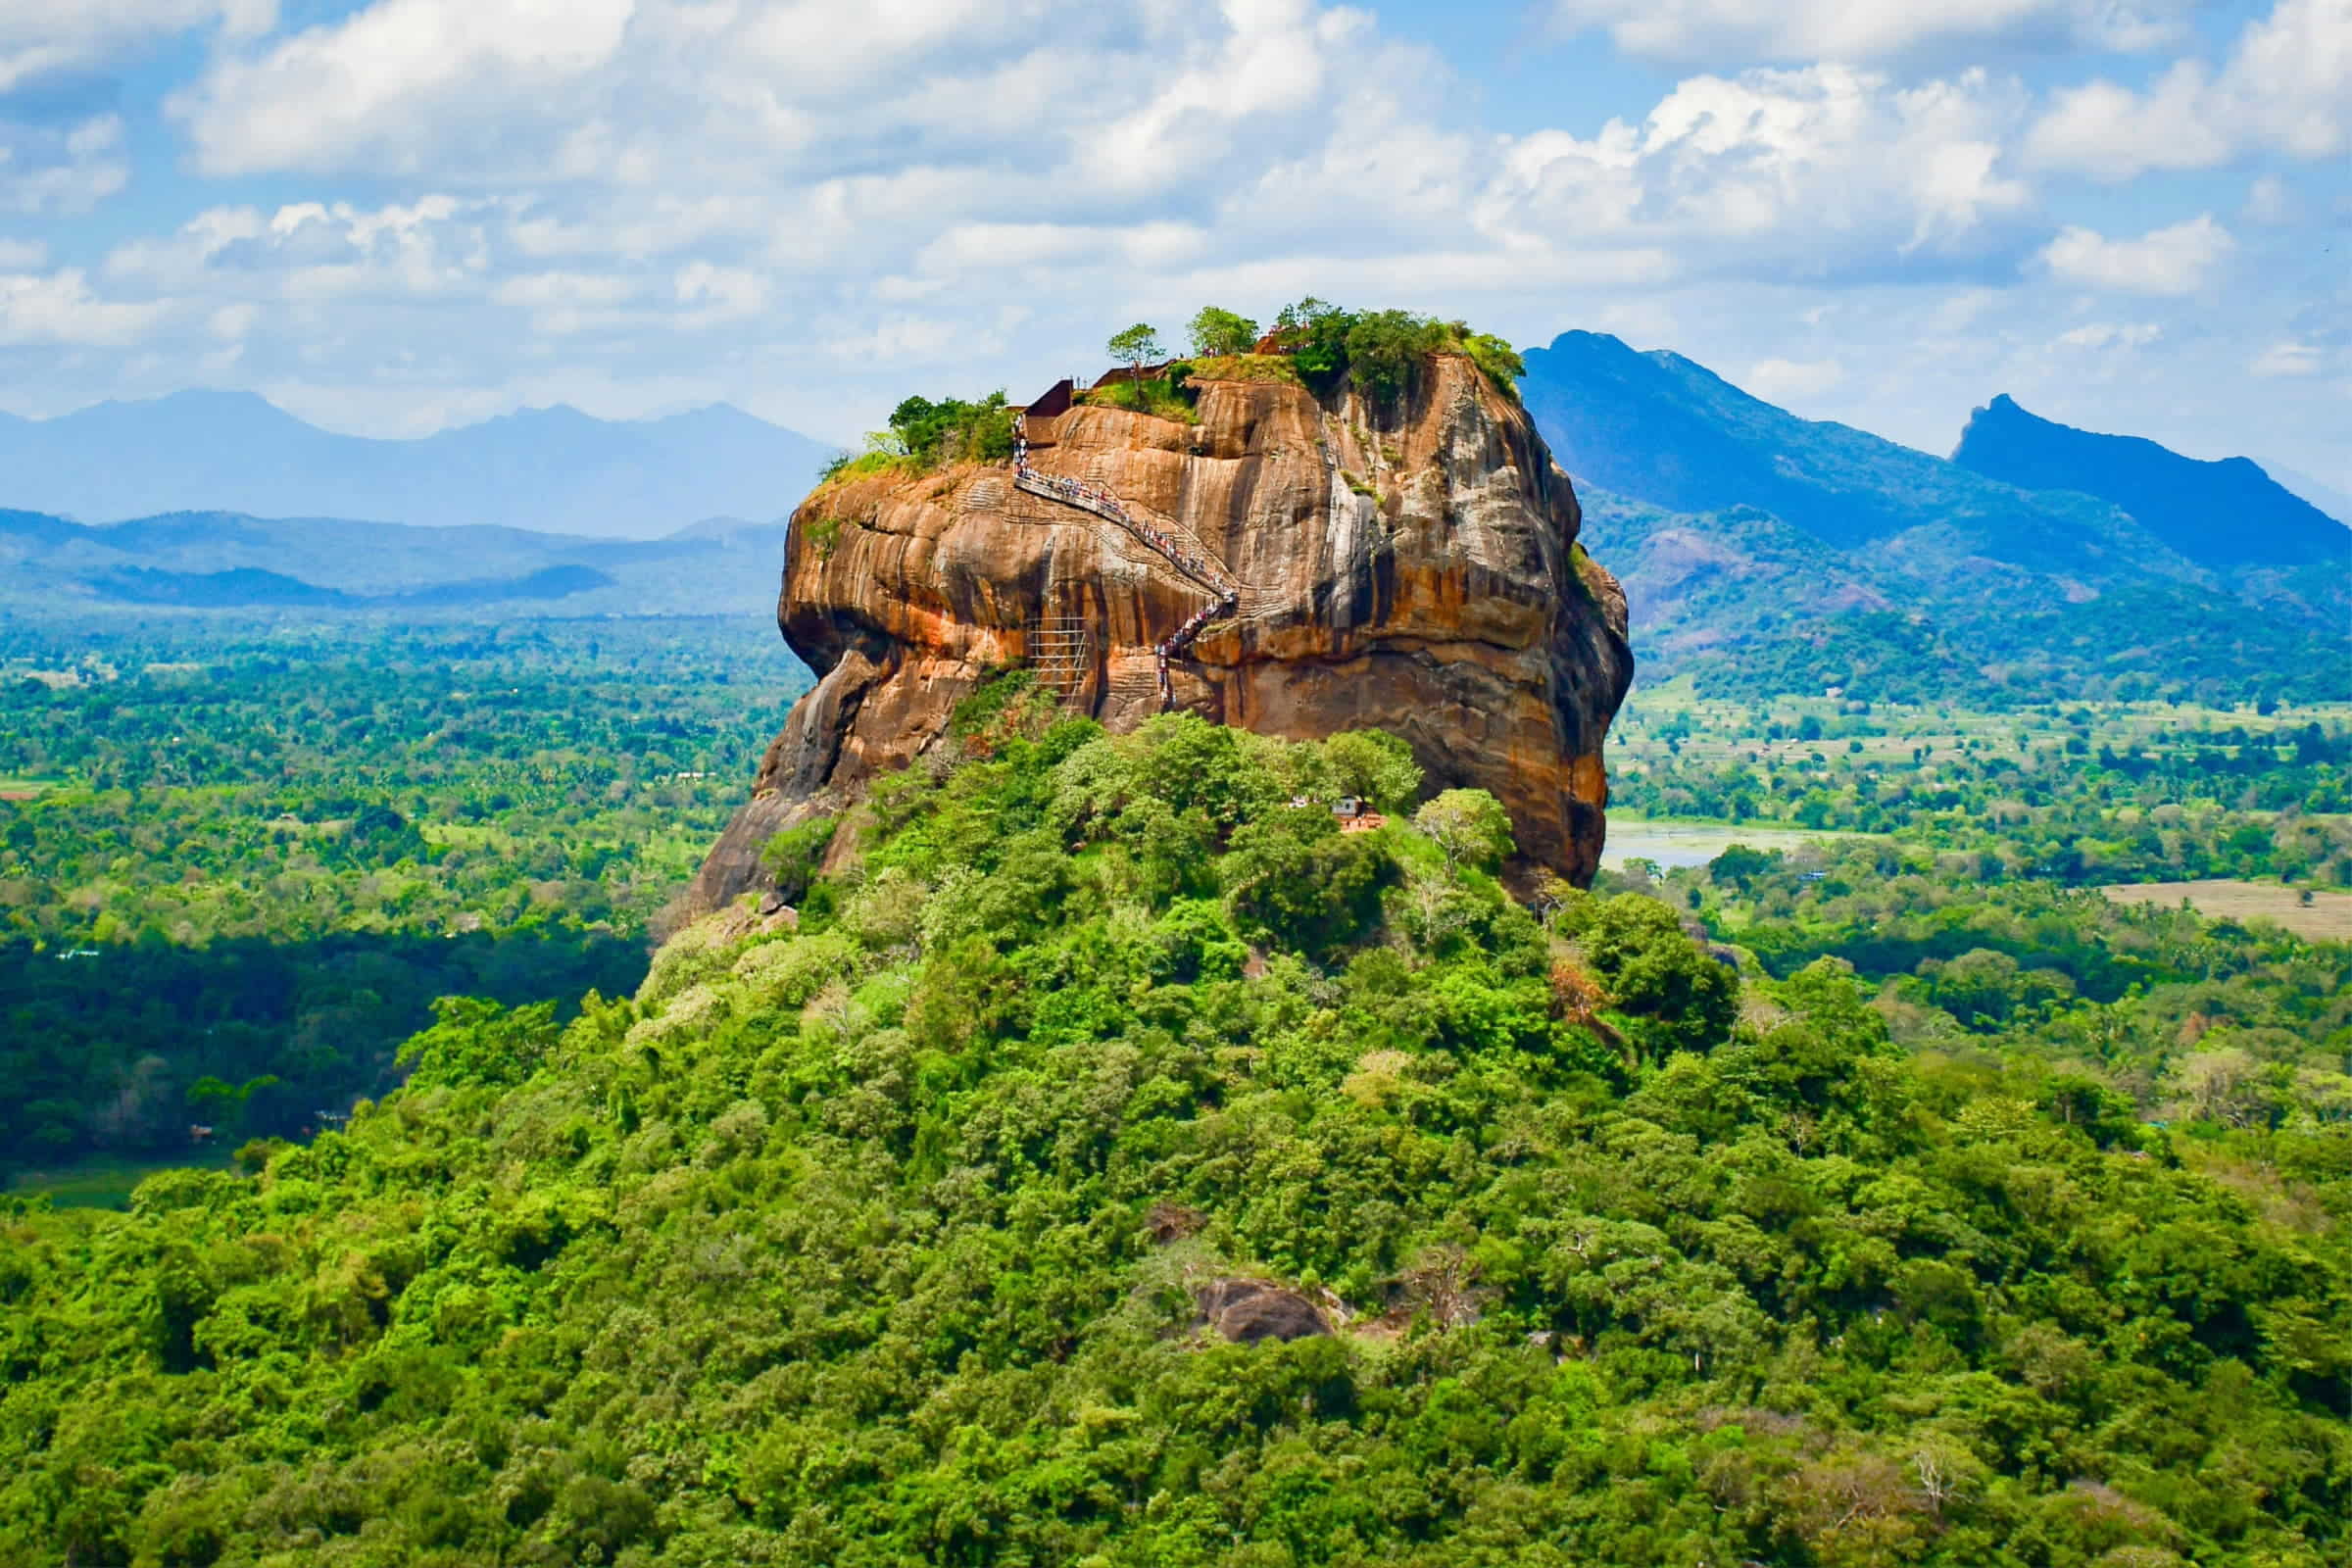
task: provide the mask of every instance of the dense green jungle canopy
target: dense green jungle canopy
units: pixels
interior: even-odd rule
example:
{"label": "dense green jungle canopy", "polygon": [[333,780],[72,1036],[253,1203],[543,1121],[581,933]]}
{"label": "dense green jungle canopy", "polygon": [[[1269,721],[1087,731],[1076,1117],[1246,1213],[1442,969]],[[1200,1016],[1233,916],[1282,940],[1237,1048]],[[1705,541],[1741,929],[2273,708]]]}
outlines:
{"label": "dense green jungle canopy", "polygon": [[[1954,921],[1922,916],[1921,949],[1823,959],[1775,944],[1766,962],[1693,942],[1665,899],[1544,888],[1533,913],[1500,888],[1482,802],[1443,796],[1410,818],[1410,762],[1374,735],[1298,747],[1166,716],[1122,739],[1050,713],[1006,681],[960,711],[957,761],[893,777],[787,924],[734,909],[673,938],[636,996],[554,1012],[457,1001],[409,1049],[412,1082],[308,1147],[252,1146],[243,1170],[154,1177],[123,1216],[13,1205],[0,1238],[0,1563],[401,1564],[2011,1564],[2044,1568],[2341,1563],[2352,1518],[2352,1128],[2302,1057],[2342,1057],[2344,952],[2047,892],[2025,931],[2119,931],[2137,967],[2064,996],[2015,963],[1947,975]],[[1861,928],[1868,860],[1818,877],[1753,854],[1671,890],[1744,932]],[[2184,1081],[2175,1126],[2151,1125],[2095,1065],[2144,1052],[2151,1083],[2179,1077],[2186,1048],[2150,1001],[2170,985],[2275,1093],[2264,1102]],[[1201,1321],[1229,1281],[1276,1286],[1337,1332],[1230,1344]],[[1363,835],[1289,801],[1348,790],[1399,809]],[[1919,961],[1938,965],[1886,995],[1855,963]],[[2069,1037],[2071,1007],[2101,1008],[2111,1026]],[[1957,937],[2001,957],[1994,920]]]}
{"label": "dense green jungle canopy", "polygon": [[218,1150],[256,1134],[291,1135],[398,1081],[392,1054],[443,995],[488,996],[512,1004],[633,988],[646,969],[645,925],[697,864],[741,793],[740,759],[758,754],[808,678],[770,632],[722,619],[422,624],[223,617],[88,617],[41,624],[0,615],[0,1174],[97,1154],[142,1161],[202,1156],[189,1126],[212,1125]]}
{"label": "dense green jungle canopy", "polygon": [[[1751,739],[1728,744],[1682,712],[1645,729],[1649,745],[1630,744],[1631,724],[1612,733],[1612,809],[1645,816],[1786,825],[1840,833],[1890,834],[1973,856],[1982,879],[2028,879],[2079,886],[2221,877],[2276,878],[2322,887],[2352,888],[2352,730],[2309,720],[2293,726],[2200,723],[2190,714],[2161,722],[2161,747],[2094,738],[2089,710],[2077,708],[2036,735],[1983,714],[1961,721],[1978,732],[1936,755],[1929,745],[1890,747],[1906,718],[1873,714],[1865,703],[1856,716],[1758,722],[1758,708],[1741,708]],[[1685,757],[1682,742],[1696,735],[1709,745]]]}

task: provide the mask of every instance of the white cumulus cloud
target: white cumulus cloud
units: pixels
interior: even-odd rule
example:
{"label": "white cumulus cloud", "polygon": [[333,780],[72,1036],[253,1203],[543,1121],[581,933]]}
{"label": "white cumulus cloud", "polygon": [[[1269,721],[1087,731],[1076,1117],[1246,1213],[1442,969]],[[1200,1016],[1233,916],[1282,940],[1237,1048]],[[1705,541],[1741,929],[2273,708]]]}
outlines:
{"label": "white cumulus cloud", "polygon": [[220,307],[212,312],[207,318],[207,325],[213,336],[224,343],[235,344],[244,338],[252,329],[261,315],[259,307],[250,303],[242,303]]}
{"label": "white cumulus cloud", "polygon": [[371,166],[395,172],[418,172],[454,139],[475,134],[527,103],[544,115],[570,115],[590,107],[564,92],[616,54],[634,0],[380,0],[339,23],[310,27],[251,57],[228,56],[174,107],[187,122],[200,167],[212,174]]}
{"label": "white cumulus cloud", "polygon": [[2091,322],[2059,333],[2056,342],[2061,346],[2094,351],[2113,347],[2129,349],[2143,347],[2158,340],[2164,330],[2156,322],[2132,322],[2129,323]]}
{"label": "white cumulus cloud", "polygon": [[2264,377],[2297,377],[2317,374],[2325,368],[2323,351],[2319,346],[2290,340],[2272,344],[2252,361],[2249,367],[2251,374]]}
{"label": "white cumulus cloud", "polygon": [[88,67],[156,37],[217,23],[230,37],[247,37],[266,31],[275,22],[275,0],[12,0],[0,6],[0,92],[50,73]]}
{"label": "white cumulus cloud", "polygon": [[693,325],[708,326],[756,317],[765,308],[768,296],[765,279],[748,269],[719,267],[698,259],[678,270],[674,279],[674,296],[678,303],[694,308],[690,320]]}
{"label": "white cumulus cloud", "polygon": [[213,290],[257,297],[445,294],[484,272],[482,218],[487,204],[431,193],[415,201],[366,209],[345,202],[288,204],[267,212],[254,206],[206,209],[171,235],[130,241],[112,252],[105,263],[108,276],[171,290]]}
{"label": "white cumulus cloud", "polygon": [[[1964,411],[1999,387],[2045,396],[2082,384],[2170,417],[2202,397],[2227,423],[2269,388],[2331,393],[2342,366],[2340,302],[2316,298],[2305,232],[2336,205],[2322,171],[2270,165],[2339,139],[2333,22],[2352,0],[2266,0],[2203,61],[2162,59],[2119,87],[2062,56],[2180,39],[2189,0],[1562,0],[1554,19],[1693,70],[1613,120],[1567,93],[1548,117],[1499,131],[1439,54],[1383,29],[1375,7],[1297,0],[307,0],[265,26],[268,5],[207,0],[50,0],[67,42],[202,28],[173,58],[188,76],[158,130],[184,143],[129,192],[130,150],[154,139],[104,123],[103,105],[23,137],[0,124],[0,218],[66,219],[118,189],[104,227],[0,225],[16,338],[21,381],[48,401],[144,393],[226,374],[351,425],[408,430],[555,400],[620,413],[719,398],[846,440],[910,390],[962,395],[1090,368],[1109,328],[1148,318],[1168,332],[1205,301],[1263,316],[1299,295],[1428,310],[1529,341],[1583,324],[1684,350],[1776,398],[1944,447]],[[2191,169],[2249,163],[2229,191],[2156,189],[2138,224],[2068,210],[2077,170],[2123,175],[2167,162]],[[2307,466],[2341,431],[2315,396],[2267,410]],[[2152,363],[2194,366],[2195,395],[2139,394]],[[42,30],[0,22],[0,62]],[[114,245],[85,277],[47,270]],[[119,215],[153,200],[146,228]]]}
{"label": "white cumulus cloud", "polygon": [[1745,390],[1766,401],[1792,407],[1811,403],[1839,385],[1846,378],[1843,367],[1836,360],[1800,362],[1769,357],[1750,366],[1740,383]]}
{"label": "white cumulus cloud", "polygon": [[2002,45],[2035,48],[2142,49],[2176,37],[2192,0],[1552,0],[1547,12],[1554,28],[1569,35],[1600,29],[1627,54],[1680,64],[1749,60],[1855,62],[1915,54],[1926,49]]}
{"label": "white cumulus cloud", "polygon": [[94,294],[82,270],[70,268],[47,273],[0,274],[0,345],[122,345],[137,340],[168,307],[163,303],[109,300]]}
{"label": "white cumulus cloud", "polygon": [[116,114],[93,115],[66,124],[33,124],[0,120],[0,212],[31,216],[69,216],[85,212],[122,190],[129,177],[122,120]]}
{"label": "white cumulus cloud", "polygon": [[2034,164],[2122,181],[2149,171],[2209,169],[2259,149],[2307,160],[2339,158],[2352,146],[2352,0],[2280,0],[2269,16],[2244,27],[2219,73],[2197,60],[2180,60],[2141,92],[2101,79],[2061,90],[2030,135],[2026,152]]}
{"label": "white cumulus cloud", "polygon": [[2266,173],[2251,181],[2241,215],[2247,221],[2269,225],[2290,222],[2296,216],[2298,204],[2283,180],[2278,175]]}
{"label": "white cumulus cloud", "polygon": [[2232,237],[2208,214],[2195,219],[2151,231],[2135,239],[2110,240],[2090,228],[2069,225],[2039,253],[2041,262],[2060,279],[2095,288],[2163,296],[2185,295],[2198,289],[2235,246]]}
{"label": "white cumulus cloud", "polygon": [[2001,138],[2024,112],[2017,91],[1978,71],[1902,89],[1884,74],[1818,65],[1799,71],[1755,71],[1734,79],[1704,75],[1684,80],[1636,127],[1614,119],[1589,139],[1554,130],[1538,131],[1509,145],[1478,207],[1481,225],[1508,240],[1630,230],[1719,241],[1728,266],[1817,275],[1891,265],[1908,256],[1973,249],[1988,225],[2028,207],[2032,191],[2005,169]]}

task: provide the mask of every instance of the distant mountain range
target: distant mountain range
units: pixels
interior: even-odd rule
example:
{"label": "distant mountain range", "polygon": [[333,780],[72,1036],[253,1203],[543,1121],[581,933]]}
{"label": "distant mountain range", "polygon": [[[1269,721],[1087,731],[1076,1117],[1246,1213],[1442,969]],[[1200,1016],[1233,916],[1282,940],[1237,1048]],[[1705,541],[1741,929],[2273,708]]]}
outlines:
{"label": "distant mountain range", "polygon": [[143,402],[106,403],[42,421],[0,415],[0,504],[97,522],[196,510],[284,517],[354,517],[430,526],[486,524],[598,537],[652,539],[712,514],[775,517],[797,504],[833,449],[723,404],[658,419],[608,422],[567,407],[525,411],[417,439],[390,440],[335,434],[306,423],[252,393],[199,390]]}
{"label": "distant mountain range", "polygon": [[[2352,698],[2352,533],[2244,459],[2199,464],[2148,441],[2069,429],[1997,397],[1971,419],[1953,461],[1787,413],[1671,352],[1641,353],[1603,334],[1570,332],[1528,354],[1524,399],[1585,501],[1587,547],[1627,584],[1644,679],[1690,671],[1712,689],[1757,693],[1838,686],[1859,695],[1923,698],[2170,695]],[[319,432],[249,394],[187,393],[37,421],[0,417],[0,500],[33,509],[0,513],[0,603],[24,610],[99,607],[441,613],[496,605],[502,614],[769,613],[786,527],[775,518],[806,493],[827,449],[726,407],[652,421],[604,422],[567,409],[535,411],[416,441],[376,441]],[[133,519],[93,527],[61,514]]]}
{"label": "distant mountain range", "polygon": [[381,611],[419,614],[496,606],[502,615],[772,613],[787,525],[711,517],[656,540],[610,540],[494,527],[426,527],[327,518],[268,519],[227,513],[178,513],[91,527],[40,513],[0,512],[0,606],[36,613],[122,606],[325,612]]}
{"label": "distant mountain range", "polygon": [[1587,505],[1587,547],[1627,584],[1639,655],[1650,678],[1690,670],[1713,688],[1757,691],[1835,686],[1885,696],[2162,694],[2352,696],[2352,534],[2241,460],[2203,465],[2139,439],[2097,436],[2034,418],[2004,397],[1973,420],[1960,461],[1947,461],[1840,424],[1806,420],[1753,397],[1678,354],[1637,352],[1612,336],[1573,331],[1527,355],[1526,403]]}

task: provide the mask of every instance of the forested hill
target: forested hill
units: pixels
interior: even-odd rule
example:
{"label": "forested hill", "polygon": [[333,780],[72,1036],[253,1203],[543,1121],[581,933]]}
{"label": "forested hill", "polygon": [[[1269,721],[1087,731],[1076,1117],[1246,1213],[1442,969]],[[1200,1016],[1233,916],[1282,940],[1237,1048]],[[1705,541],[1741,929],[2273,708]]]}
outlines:
{"label": "forested hill", "polygon": [[2259,466],[2242,457],[2214,462],[2195,461],[2142,438],[2095,433],[2038,418],[2002,394],[1973,414],[1952,458],[1955,465],[2026,489],[2086,493],[2122,508],[2180,554],[2208,566],[2343,564],[2352,560],[2352,531],[2269,476]]}
{"label": "forested hill", "polygon": [[[1120,739],[1032,702],[1016,679],[987,688],[956,715],[958,763],[894,774],[859,819],[784,835],[768,861],[799,915],[729,909],[672,939],[635,999],[592,1002],[562,1030],[547,1009],[455,1004],[409,1050],[411,1083],[308,1147],[250,1146],[242,1169],[153,1177],[122,1215],[10,1210],[0,1267],[0,1564],[1227,1564],[1914,1563],[2027,1567],[2342,1562],[2352,1514],[2352,1347],[2341,1138],[2309,1137],[2295,1186],[2225,1186],[2188,1168],[2189,1134],[2140,1122],[2110,1091],[2040,1061],[1899,1049],[1850,969],[1828,959],[1781,972],[1692,943],[1661,901],[1544,888],[1532,913],[1494,880],[1508,827],[1474,791],[1425,801],[1404,749],[1374,734],[1296,746],[1166,715]],[[1368,794],[1392,820],[1348,834],[1312,799]]]}
{"label": "forested hill", "polygon": [[1693,674],[1703,692],[1748,699],[1829,688],[1859,701],[1958,702],[1999,707],[2046,702],[2054,691],[2087,697],[2231,703],[2278,701],[2338,702],[2352,697],[2352,573],[2317,567],[2259,575],[2238,594],[2170,577],[2146,577],[2099,586],[2067,576],[2030,573],[1980,558],[1882,549],[1841,550],[1757,507],[1736,506],[1695,515],[1673,513],[1581,482],[1585,545],[1623,584],[1645,679]]}
{"label": "forested hill", "polygon": [[[2101,474],[2068,464],[1977,461],[1975,436],[1954,463],[1841,424],[1805,419],[1758,399],[1679,354],[1636,351],[1613,336],[1574,330],[1526,355],[1525,404],[1587,503],[1586,546],[1624,582],[1644,668],[1653,675],[1693,672],[1708,691],[1750,696],[1834,687],[1866,699],[2034,702],[2056,687],[2095,697],[2340,701],[2351,697],[2352,536],[2246,465],[2196,465],[2146,442],[2129,442],[2131,483],[2101,446]],[[2292,552],[2259,546],[2268,514],[2239,522],[2249,469],[2272,513],[2294,523]],[[2197,470],[2198,486],[2175,494],[2178,467]]]}
{"label": "forested hill", "polygon": [[1705,368],[1670,352],[1640,353],[1610,335],[1571,330],[1526,355],[1525,401],[1562,465],[1573,475],[1629,498],[1674,512],[1695,514],[1742,505],[1767,512],[1838,549],[1882,545],[1923,528],[1952,530],[1975,554],[2031,570],[2134,576],[2180,566],[2161,543],[2109,504],[2074,493],[2038,494],[1843,424],[1804,419],[1742,391]]}

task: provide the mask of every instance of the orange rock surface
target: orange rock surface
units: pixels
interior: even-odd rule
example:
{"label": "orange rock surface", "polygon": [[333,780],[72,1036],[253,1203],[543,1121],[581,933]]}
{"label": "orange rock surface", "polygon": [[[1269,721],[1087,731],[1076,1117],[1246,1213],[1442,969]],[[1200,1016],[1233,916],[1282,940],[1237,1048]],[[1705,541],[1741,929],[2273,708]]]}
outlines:
{"label": "orange rock surface", "polygon": [[[1295,382],[1215,379],[1213,360],[1197,371],[1198,423],[1081,404],[1038,431],[1032,466],[1112,491],[1133,516],[1209,554],[1241,587],[1237,613],[1212,621],[1171,668],[1171,707],[1256,731],[1299,739],[1376,725],[1408,740],[1435,787],[1485,787],[1509,808],[1522,852],[1580,883],[1590,881],[1601,849],[1606,789],[1601,742],[1631,678],[1624,597],[1615,580],[1575,547],[1581,514],[1571,486],[1522,410],[1464,356],[1437,355],[1399,397],[1369,400],[1348,384],[1320,399]],[[778,614],[784,638],[819,676],[764,758],[754,791],[707,861],[689,903],[712,908],[759,882],[758,851],[780,828],[845,808],[877,771],[905,764],[938,740],[954,706],[992,668],[1032,655],[1041,619],[1081,625],[1087,643],[1070,703],[1118,731],[1162,709],[1152,649],[1213,597],[1127,529],[1079,508],[1018,488],[1009,465],[967,465],[914,476],[893,474],[820,487],[794,514]]]}

